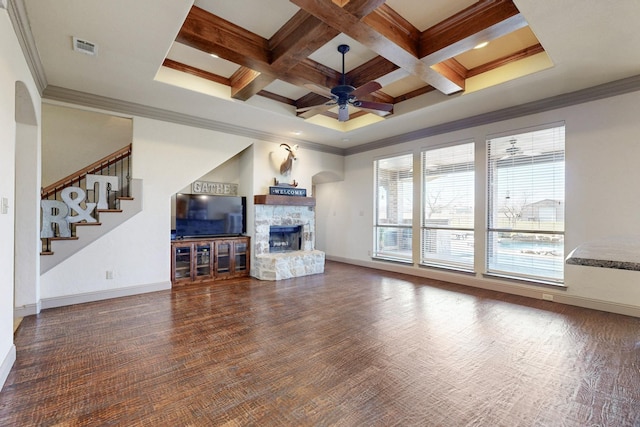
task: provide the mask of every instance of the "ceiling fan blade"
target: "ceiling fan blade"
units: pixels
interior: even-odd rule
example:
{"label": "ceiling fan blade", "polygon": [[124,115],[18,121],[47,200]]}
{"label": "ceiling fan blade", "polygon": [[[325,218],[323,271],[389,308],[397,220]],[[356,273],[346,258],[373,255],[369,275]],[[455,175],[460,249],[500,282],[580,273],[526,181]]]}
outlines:
{"label": "ceiling fan blade", "polygon": [[300,113],[308,111],[315,109],[319,109],[323,107],[328,104],[321,104],[317,105],[300,108],[297,108],[295,112]]}
{"label": "ceiling fan blade", "polygon": [[378,82],[374,81],[371,81],[355,89],[351,94],[352,95],[356,97],[357,97],[371,93],[381,89],[382,87]]}
{"label": "ceiling fan blade", "polygon": [[330,109],[336,105],[335,103],[329,103],[327,104],[317,105],[317,106],[301,108],[296,110],[297,116],[306,119],[325,112]]}
{"label": "ceiling fan blade", "polygon": [[304,84],[304,87],[308,89],[312,92],[326,97],[332,99],[334,98],[334,96],[329,89],[328,89],[324,87],[313,84]]}
{"label": "ceiling fan blade", "polygon": [[347,105],[343,105],[339,107],[338,114],[338,121],[340,122],[344,122],[348,121],[349,117],[349,112],[348,107]]}
{"label": "ceiling fan blade", "polygon": [[391,112],[393,109],[393,104],[382,103],[369,101],[357,101],[353,103],[354,107],[370,110],[374,110],[384,112]]}
{"label": "ceiling fan blade", "polygon": [[360,110],[367,113],[372,113],[370,114],[376,115],[380,117],[384,117],[389,115],[393,113],[393,111],[384,111],[371,109],[361,108]]}

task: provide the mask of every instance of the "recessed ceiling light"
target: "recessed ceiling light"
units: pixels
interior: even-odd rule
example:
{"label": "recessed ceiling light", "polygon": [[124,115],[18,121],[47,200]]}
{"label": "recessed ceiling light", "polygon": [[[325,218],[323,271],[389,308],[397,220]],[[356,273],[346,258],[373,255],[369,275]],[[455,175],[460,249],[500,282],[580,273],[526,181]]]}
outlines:
{"label": "recessed ceiling light", "polygon": [[475,46],[473,49],[480,49],[485,47],[490,43],[486,41],[484,42],[482,42]]}
{"label": "recessed ceiling light", "polygon": [[301,135],[302,133],[302,131],[298,130],[290,132],[294,135]]}
{"label": "recessed ceiling light", "polygon": [[219,56],[214,53],[211,53],[210,56],[214,58],[219,58]]}

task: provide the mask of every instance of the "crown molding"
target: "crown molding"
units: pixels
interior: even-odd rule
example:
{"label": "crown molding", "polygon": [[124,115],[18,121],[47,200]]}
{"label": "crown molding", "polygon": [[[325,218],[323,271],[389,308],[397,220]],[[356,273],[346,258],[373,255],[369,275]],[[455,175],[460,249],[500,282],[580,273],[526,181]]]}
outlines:
{"label": "crown molding", "polygon": [[198,117],[112,98],[105,97],[55,86],[47,86],[42,95],[43,100],[56,101],[66,103],[133,116],[137,116],[226,133],[264,141],[279,143],[287,142],[291,144],[296,144],[306,149],[340,155],[344,155],[344,149],[274,134],[229,124],[222,122]]}
{"label": "crown molding", "polygon": [[340,148],[273,134],[179,113],[115,99],[48,85],[45,72],[33,37],[25,6],[24,0],[0,0],[0,9],[7,9],[12,24],[26,61],[41,96],[45,99],[69,103],[126,114],[139,116],[223,132],[271,142],[287,142],[297,144],[306,149],[345,156],[373,150],[437,135],[556,109],[628,93],[640,90],[640,75],[635,76],[564,94],[445,123],[347,148]]}
{"label": "crown molding", "polygon": [[35,82],[38,91],[41,96],[47,85],[47,80],[33,36],[23,0],[2,0],[7,6],[8,13],[16,35],[29,69]]}
{"label": "crown molding", "polygon": [[628,93],[640,90],[640,74],[627,78],[618,80],[592,87],[548,98],[490,112],[421,129],[403,134],[344,149],[344,155],[351,155],[412,141],[424,138],[487,124],[516,118],[566,107]]}
{"label": "crown molding", "polygon": [[640,75],[631,77],[576,91],[516,106],[498,110],[433,126],[344,149],[255,130],[212,120],[120,100],[54,86],[47,86],[42,95],[44,100],[57,101],[134,116],[138,116],[242,136],[260,140],[279,143],[286,142],[300,145],[306,149],[344,156],[360,153],[464,129],[525,116],[624,94],[640,90]]}

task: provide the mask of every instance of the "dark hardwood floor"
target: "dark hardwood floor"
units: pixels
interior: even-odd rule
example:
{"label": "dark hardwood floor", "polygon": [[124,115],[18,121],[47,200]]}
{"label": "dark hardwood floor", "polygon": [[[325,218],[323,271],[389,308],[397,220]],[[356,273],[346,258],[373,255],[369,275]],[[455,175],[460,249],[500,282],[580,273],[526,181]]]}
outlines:
{"label": "dark hardwood floor", "polygon": [[325,274],[274,282],[246,279],[190,287],[54,309],[24,319],[15,336],[18,359],[0,395],[0,426],[187,426],[318,426],[640,426],[640,319],[485,291],[424,279],[328,262]]}

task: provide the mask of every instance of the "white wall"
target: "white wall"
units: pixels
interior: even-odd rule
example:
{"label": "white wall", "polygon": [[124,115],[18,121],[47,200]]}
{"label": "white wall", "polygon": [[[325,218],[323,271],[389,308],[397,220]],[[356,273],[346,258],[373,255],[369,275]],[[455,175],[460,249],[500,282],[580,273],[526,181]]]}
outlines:
{"label": "white wall", "polygon": [[371,260],[373,212],[373,160],[379,157],[409,152],[419,153],[424,147],[468,139],[476,140],[477,168],[476,222],[480,231],[476,235],[477,248],[484,248],[484,237],[486,198],[484,181],[486,176],[485,147],[486,135],[561,121],[566,123],[566,220],[565,253],[590,240],[619,235],[632,235],[640,237],[640,192],[637,188],[640,181],[640,92],[628,94],[502,122],[476,127],[349,156],[345,160],[345,182],[316,185],[316,194],[318,201],[318,247],[327,253],[328,258],[426,277],[430,277],[534,297],[541,297],[542,292],[554,294],[556,301],[636,315],[640,315],[640,272],[636,272],[567,265],[565,269],[565,291],[483,278],[484,254],[476,251],[476,276],[453,274],[420,267],[406,267]]}
{"label": "white wall", "polygon": [[90,111],[85,111],[58,105],[42,104],[42,135],[42,186],[45,187],[114,152],[130,144],[132,136],[132,119]]}
{"label": "white wall", "polygon": [[40,299],[40,252],[42,248],[39,229],[40,219],[40,137],[40,131],[39,127],[18,122],[16,130],[16,173],[15,228],[17,237],[15,244],[15,260],[14,264],[15,272],[15,294],[14,303],[16,318],[26,315],[25,310],[32,314],[38,311],[37,304]]}
{"label": "white wall", "polygon": [[[190,183],[196,180],[252,144],[250,139],[226,134],[138,117],[134,117],[133,136],[133,178],[143,179],[143,211],[111,232],[44,274],[41,278],[41,291],[43,308],[94,299],[123,292],[132,293],[170,288],[170,242],[171,196]],[[106,280],[106,270],[114,271],[113,280]]]}
{"label": "white wall", "polygon": [[7,198],[9,203],[8,214],[0,214],[0,378],[0,385],[4,384],[7,376],[15,360],[15,348],[13,344],[14,267],[15,189],[15,164],[17,127],[16,126],[16,97],[16,82],[20,81],[24,83],[28,91],[32,108],[37,116],[35,122],[40,122],[40,96],[24,59],[6,10],[0,7],[0,198]]}
{"label": "white wall", "polygon": [[[291,177],[281,177],[278,171],[279,163],[274,161],[273,152],[281,153],[278,143],[254,141],[247,138],[142,118],[133,117],[133,178],[143,179],[143,211],[114,230],[41,276],[41,295],[43,308],[93,300],[107,297],[170,288],[170,252],[171,200],[173,195],[201,178],[239,183],[239,193],[248,198],[248,235],[252,234],[253,194],[267,194],[274,177],[294,179],[310,192],[313,175],[321,173],[336,177],[342,177],[343,160],[342,156],[301,149]],[[113,279],[106,279],[106,271],[113,271]]]}

